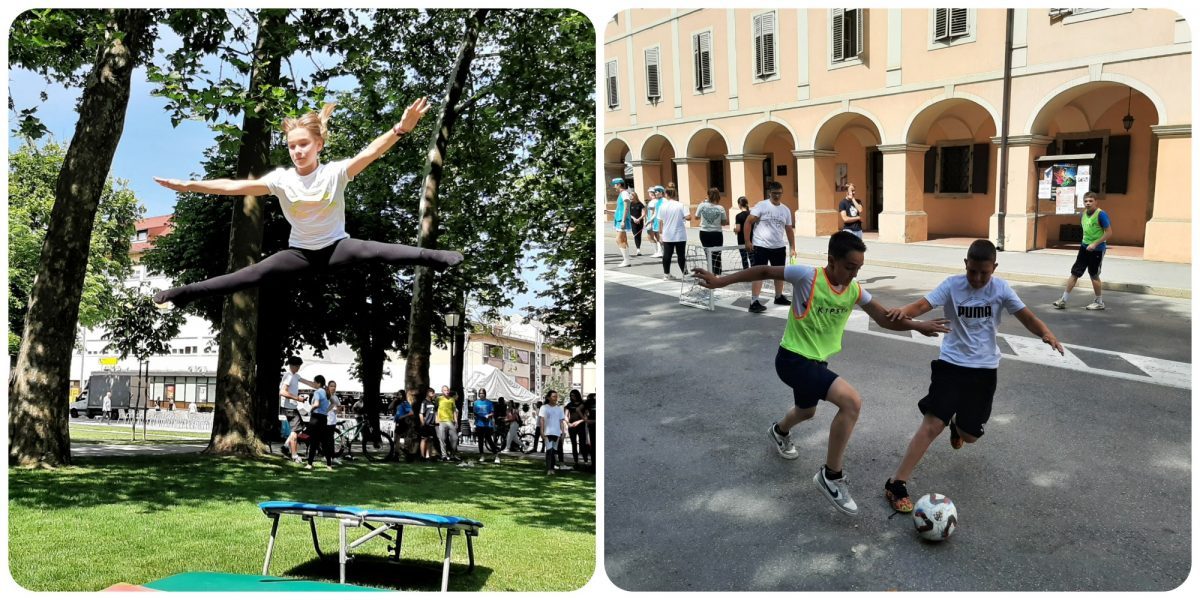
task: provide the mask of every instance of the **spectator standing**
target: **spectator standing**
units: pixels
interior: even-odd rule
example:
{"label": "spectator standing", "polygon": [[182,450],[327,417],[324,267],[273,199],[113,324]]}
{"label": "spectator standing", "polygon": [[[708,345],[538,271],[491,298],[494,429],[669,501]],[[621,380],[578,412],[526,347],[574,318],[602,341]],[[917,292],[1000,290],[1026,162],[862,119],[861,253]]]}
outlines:
{"label": "spectator standing", "polygon": [[539,426],[543,433],[546,449],[547,476],[553,476],[556,465],[555,460],[560,441],[566,429],[567,423],[565,413],[562,407],[558,405],[558,393],[551,389],[545,396],[546,402],[539,410]]}

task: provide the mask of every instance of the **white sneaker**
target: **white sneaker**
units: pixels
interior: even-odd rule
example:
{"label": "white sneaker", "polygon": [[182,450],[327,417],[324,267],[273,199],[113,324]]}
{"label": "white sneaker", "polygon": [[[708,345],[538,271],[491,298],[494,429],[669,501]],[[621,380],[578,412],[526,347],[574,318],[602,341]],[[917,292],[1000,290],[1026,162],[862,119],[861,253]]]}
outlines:
{"label": "white sneaker", "polygon": [[494,459],[494,464],[500,464],[500,460],[498,454]]}
{"label": "white sneaker", "polygon": [[303,459],[298,455],[293,455],[290,459],[294,462],[299,463],[303,462]]}
{"label": "white sneaker", "polygon": [[653,258],[659,258],[663,256],[662,252],[657,252],[650,256]]}
{"label": "white sneaker", "polygon": [[769,427],[769,433],[776,446],[777,450],[782,457],[789,460],[793,460],[799,457],[799,453],[790,439],[790,433],[786,435],[781,436],[775,432],[776,422]]}
{"label": "white sneaker", "polygon": [[1101,300],[1097,300],[1086,306],[1085,309],[1090,311],[1099,310],[1105,310],[1105,303]]}
{"label": "white sneaker", "polygon": [[814,476],[813,481],[826,497],[839,511],[849,515],[856,515],[858,511],[856,504],[850,495],[848,487],[848,478],[844,473],[840,479],[830,480],[825,477],[825,469],[823,465]]}
{"label": "white sneaker", "polygon": [[625,260],[621,263],[620,263],[619,267],[623,268],[625,267],[629,267],[630,265],[629,261],[627,260]]}
{"label": "white sneaker", "polygon": [[640,249],[637,249],[634,255],[637,256],[641,256],[642,252],[641,254]]}
{"label": "white sneaker", "polygon": [[674,279],[672,275],[668,273],[669,274],[663,274],[661,278],[664,280],[669,280],[667,281]]}
{"label": "white sneaker", "polygon": [[1053,301],[1052,306],[1057,309],[1065,309],[1067,305],[1065,300],[1061,299]]}

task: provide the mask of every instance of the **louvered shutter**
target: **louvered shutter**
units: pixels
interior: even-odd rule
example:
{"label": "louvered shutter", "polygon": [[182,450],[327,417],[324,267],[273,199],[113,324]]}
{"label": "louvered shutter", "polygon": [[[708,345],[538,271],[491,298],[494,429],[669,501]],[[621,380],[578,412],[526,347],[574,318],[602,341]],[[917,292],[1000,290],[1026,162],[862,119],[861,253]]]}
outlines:
{"label": "louvered shutter", "polygon": [[962,8],[956,9],[946,9],[950,11],[949,28],[949,37],[955,37],[969,34],[968,27],[968,9]]}
{"label": "louvered shutter", "polygon": [[763,14],[763,34],[764,62],[763,75],[773,75],[776,71],[775,38],[775,28],[774,24],[775,16],[775,12]]}
{"label": "louvered shutter", "polygon": [[618,97],[617,76],[617,61],[611,61],[606,64],[607,92],[608,107],[613,108],[619,105]]}
{"label": "louvered shutter", "polygon": [[935,9],[934,40],[939,41],[948,37],[949,33],[949,17],[948,13],[950,9],[939,8]]}
{"label": "louvered shutter", "polygon": [[758,15],[753,18],[753,34],[755,57],[755,76],[760,78],[763,74],[763,62],[764,62],[762,38],[763,22],[763,15]]}
{"label": "louvered shutter", "polygon": [[712,86],[711,69],[711,35],[707,32],[693,35],[694,66],[695,76],[695,89],[701,91]]}
{"label": "louvered shutter", "polygon": [[845,9],[831,9],[831,32],[832,48],[833,52],[832,61],[837,62],[843,61],[845,58],[843,49],[844,45],[844,15]]}
{"label": "louvered shutter", "polygon": [[864,47],[864,31],[865,9],[853,9],[855,14],[856,32],[855,41],[856,39],[855,52],[855,56],[860,57],[862,56]]}
{"label": "louvered shutter", "polygon": [[661,97],[660,82],[659,53],[658,47],[645,50],[645,54],[647,85],[647,98],[655,101]]}

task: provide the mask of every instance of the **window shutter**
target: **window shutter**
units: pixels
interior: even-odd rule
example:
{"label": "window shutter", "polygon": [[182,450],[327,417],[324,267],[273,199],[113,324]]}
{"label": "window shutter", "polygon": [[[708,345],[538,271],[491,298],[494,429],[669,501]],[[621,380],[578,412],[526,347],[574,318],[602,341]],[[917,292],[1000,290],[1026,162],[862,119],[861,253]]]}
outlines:
{"label": "window shutter", "polygon": [[763,54],[762,33],[763,15],[758,15],[753,18],[753,33],[755,57],[755,77],[761,77],[763,73]]}
{"label": "window shutter", "polygon": [[948,13],[950,9],[939,8],[935,9],[934,40],[939,41],[948,37],[949,33],[949,17]]}
{"label": "window shutter", "polygon": [[708,32],[693,35],[693,40],[696,89],[701,91],[712,86],[711,67],[711,34]]}
{"label": "window shutter", "polygon": [[935,186],[937,162],[938,151],[938,147],[932,147],[925,153],[924,168],[924,193],[930,194],[935,193]]}
{"label": "window shutter", "polygon": [[953,37],[965,35],[969,34],[968,27],[968,9],[962,8],[956,9],[947,9],[950,13],[949,36]]}
{"label": "window shutter", "polygon": [[831,20],[831,35],[833,56],[832,57],[833,62],[839,62],[845,59],[843,48],[844,46],[844,15],[845,9],[832,9]]}
{"label": "window shutter", "polygon": [[973,163],[971,189],[971,193],[982,194],[986,194],[988,189],[990,149],[990,144],[986,143],[982,143],[973,145]]}
{"label": "window shutter", "polygon": [[775,35],[775,27],[774,25],[775,15],[774,11],[763,15],[764,63],[764,75],[776,74]]}
{"label": "window shutter", "polygon": [[853,9],[855,13],[856,37],[855,55],[862,58],[864,46],[864,36],[863,38],[865,15],[865,9]]}
{"label": "window shutter", "polygon": [[[1126,194],[1128,190],[1128,174],[1129,168],[1131,135],[1114,135],[1109,137],[1107,164],[1105,168],[1105,193]],[[1093,173],[1093,179],[1097,174]]]}
{"label": "window shutter", "polygon": [[609,108],[613,108],[619,105],[618,97],[617,76],[617,61],[611,61],[606,64],[607,87],[608,103]]}
{"label": "window shutter", "polygon": [[659,48],[652,48],[645,51],[647,86],[647,98],[653,100],[658,100],[661,96],[659,70]]}

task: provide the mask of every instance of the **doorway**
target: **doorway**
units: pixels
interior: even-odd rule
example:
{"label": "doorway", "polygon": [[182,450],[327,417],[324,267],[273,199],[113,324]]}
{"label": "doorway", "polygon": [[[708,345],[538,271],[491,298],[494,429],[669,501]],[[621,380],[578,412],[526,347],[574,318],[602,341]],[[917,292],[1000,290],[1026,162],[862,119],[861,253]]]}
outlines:
{"label": "doorway", "polygon": [[877,148],[868,149],[867,162],[868,166],[869,192],[869,200],[870,206],[868,211],[871,216],[870,222],[863,229],[871,231],[878,231],[879,216],[883,209],[883,155]]}

